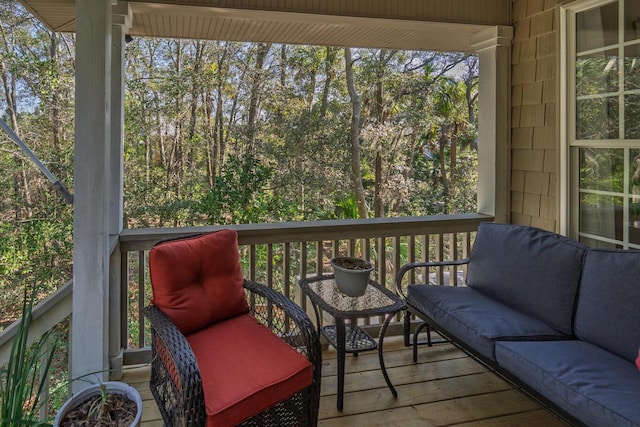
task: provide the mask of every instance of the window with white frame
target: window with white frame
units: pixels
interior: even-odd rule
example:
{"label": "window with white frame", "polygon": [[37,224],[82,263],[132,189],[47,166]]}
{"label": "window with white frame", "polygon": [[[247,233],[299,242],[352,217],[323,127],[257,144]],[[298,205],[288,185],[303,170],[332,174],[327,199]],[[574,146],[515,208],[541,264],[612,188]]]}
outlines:
{"label": "window with white frame", "polygon": [[563,35],[566,51],[561,59],[563,86],[561,105],[565,114],[562,135],[566,205],[563,213],[566,217],[568,234],[593,247],[640,248],[640,0],[595,1],[584,0],[572,3],[562,8]]}

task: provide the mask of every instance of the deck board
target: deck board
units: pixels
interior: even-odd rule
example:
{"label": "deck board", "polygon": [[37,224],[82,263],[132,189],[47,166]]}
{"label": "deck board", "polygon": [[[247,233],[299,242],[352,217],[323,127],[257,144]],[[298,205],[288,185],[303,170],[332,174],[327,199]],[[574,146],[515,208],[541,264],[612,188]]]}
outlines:
{"label": "deck board", "polygon": [[[321,394],[318,427],[356,426],[401,426],[405,427],[420,426],[542,426],[546,427],[565,426],[563,421],[480,364],[450,344],[440,344],[430,348],[420,348],[418,362],[413,364],[411,349],[404,347],[400,337],[391,337],[385,341],[385,362],[390,379],[398,391],[398,399],[393,398],[380,371],[377,352],[373,351],[354,356],[348,354],[345,365],[345,385],[344,408],[342,412],[336,410],[336,354],[333,348],[326,349],[323,354]],[[142,427],[162,426],[162,420],[148,387],[149,367],[141,367],[124,373],[123,380],[138,388],[143,398]]]}

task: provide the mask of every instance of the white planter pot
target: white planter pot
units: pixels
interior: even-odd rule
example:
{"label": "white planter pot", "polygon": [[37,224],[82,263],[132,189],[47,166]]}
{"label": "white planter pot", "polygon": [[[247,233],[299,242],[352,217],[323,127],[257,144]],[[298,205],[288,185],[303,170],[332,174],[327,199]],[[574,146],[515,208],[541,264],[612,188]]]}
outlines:
{"label": "white planter pot", "polygon": [[[331,260],[331,264],[334,270],[334,276],[337,287],[340,292],[352,297],[362,296],[366,291],[370,275],[374,268],[370,262],[358,258],[348,257],[336,257]],[[359,264],[360,268],[346,268],[340,265],[341,260],[351,263]]]}
{"label": "white planter pot", "polygon": [[53,426],[59,427],[61,421],[68,412],[75,408],[86,400],[94,396],[101,394],[101,385],[106,386],[107,392],[112,393],[123,394],[136,403],[137,409],[137,413],[130,427],[136,427],[140,425],[142,410],[142,399],[139,393],[136,389],[125,383],[116,381],[108,381],[98,384],[94,384],[82,390],[68,399],[58,412],[55,418]]}

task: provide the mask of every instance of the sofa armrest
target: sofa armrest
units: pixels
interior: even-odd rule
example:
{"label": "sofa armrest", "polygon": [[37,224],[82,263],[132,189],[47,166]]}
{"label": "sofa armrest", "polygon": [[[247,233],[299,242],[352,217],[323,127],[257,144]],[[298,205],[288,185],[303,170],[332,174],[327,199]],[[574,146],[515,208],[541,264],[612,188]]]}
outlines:
{"label": "sofa armrest", "polygon": [[195,355],[185,337],[170,319],[156,305],[150,305],[145,310],[144,314],[150,320],[152,339],[152,363],[150,383],[150,388],[157,402],[161,402],[158,406],[165,420],[172,420],[172,425],[204,426],[206,421],[206,413],[202,383]]}
{"label": "sofa armrest", "polygon": [[406,300],[406,293],[402,286],[402,281],[406,273],[414,269],[418,268],[441,267],[464,265],[469,264],[469,258],[458,260],[445,261],[425,262],[420,262],[408,263],[402,266],[399,270],[396,276],[396,293],[401,296]]}

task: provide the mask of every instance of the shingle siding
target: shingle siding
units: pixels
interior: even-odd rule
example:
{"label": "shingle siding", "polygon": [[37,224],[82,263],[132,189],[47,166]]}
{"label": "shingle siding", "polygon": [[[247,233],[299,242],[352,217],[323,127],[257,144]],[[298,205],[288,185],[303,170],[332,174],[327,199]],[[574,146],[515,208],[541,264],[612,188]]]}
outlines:
{"label": "shingle siding", "polygon": [[554,8],[558,0],[513,0],[512,5],[512,14],[514,21],[514,41],[512,51],[512,125],[511,222],[524,225],[531,225],[558,232],[558,204],[556,198],[556,191],[558,168],[558,140],[556,123],[557,81],[556,57],[557,45],[557,25]]}

